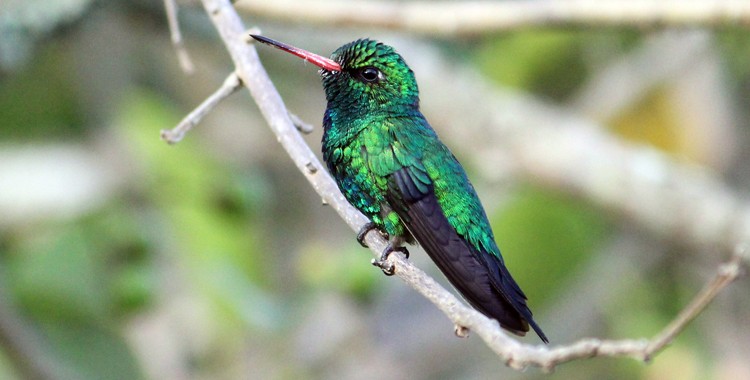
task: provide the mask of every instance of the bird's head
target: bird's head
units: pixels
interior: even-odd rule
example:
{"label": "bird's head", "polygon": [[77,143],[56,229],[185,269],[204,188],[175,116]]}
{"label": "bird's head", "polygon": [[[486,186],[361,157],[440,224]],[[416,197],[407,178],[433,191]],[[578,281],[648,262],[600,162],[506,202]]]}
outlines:
{"label": "bird's head", "polygon": [[417,84],[413,73],[403,59],[392,47],[370,39],[360,39],[342,46],[333,53],[330,59],[260,36],[252,35],[257,40],[293,54],[310,62],[321,68],[320,72],[325,90],[329,108],[373,114],[401,112],[418,108],[419,101]]}

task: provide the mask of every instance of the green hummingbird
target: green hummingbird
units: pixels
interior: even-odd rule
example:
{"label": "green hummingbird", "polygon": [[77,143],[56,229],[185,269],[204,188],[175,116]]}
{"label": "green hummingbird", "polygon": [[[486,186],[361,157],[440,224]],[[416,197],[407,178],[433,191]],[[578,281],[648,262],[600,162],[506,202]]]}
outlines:
{"label": "green hummingbird", "polygon": [[259,35],[251,35],[254,39],[295,55],[319,67],[327,102],[323,123],[324,132],[322,142],[323,159],[345,198],[372,221],[361,229],[356,239],[365,247],[364,236],[374,228],[390,240],[379,261],[373,262],[391,276],[394,269],[386,260],[391,251],[402,251],[408,258],[408,251],[400,245],[406,242],[420,244],[450,282],[474,308],[499,322],[502,327],[522,337],[531,327],[546,344],[548,339],[532,317],[525,295],[506,268],[483,207],[461,164],[439,138],[419,109],[419,93],[414,74],[404,60],[392,47],[370,39],[360,39],[342,46],[333,53],[330,59]]}

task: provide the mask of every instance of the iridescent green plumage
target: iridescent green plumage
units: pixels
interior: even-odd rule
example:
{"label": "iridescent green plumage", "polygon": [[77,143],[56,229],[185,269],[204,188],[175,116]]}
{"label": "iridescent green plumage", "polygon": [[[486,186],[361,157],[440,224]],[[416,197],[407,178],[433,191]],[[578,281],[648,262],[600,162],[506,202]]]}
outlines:
{"label": "iridescent green plumage", "polygon": [[[362,39],[342,46],[333,53],[331,61],[312,55],[318,60],[328,103],[324,118],[323,158],[346,199],[369,218],[376,227],[391,237],[420,243],[450,281],[475,308],[500,322],[503,327],[521,335],[528,331],[530,324],[544,342],[548,340],[535,322],[526,303],[526,297],[507,271],[482,205],[464,170],[454,156],[440,140],[420,111],[418,89],[413,73],[401,57],[391,47],[372,40]],[[256,38],[288,51],[293,49],[262,37]],[[305,51],[290,51],[306,59]]]}

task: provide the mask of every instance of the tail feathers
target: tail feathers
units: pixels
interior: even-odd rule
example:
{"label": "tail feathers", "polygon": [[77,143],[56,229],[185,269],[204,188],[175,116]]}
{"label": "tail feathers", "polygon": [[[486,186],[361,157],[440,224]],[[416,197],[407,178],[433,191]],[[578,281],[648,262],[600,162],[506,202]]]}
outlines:
{"label": "tail feathers", "polygon": [[421,245],[451,283],[474,308],[486,315],[497,320],[502,327],[520,336],[524,336],[530,325],[546,344],[548,339],[533,319],[531,312],[526,304],[526,297],[498,257],[486,252],[482,252],[473,247],[455,231],[445,216],[432,189],[426,192],[417,191],[408,183],[410,178],[406,173],[396,172],[394,176],[394,187],[398,187],[398,192],[392,195],[390,201],[399,205],[395,209],[412,235]]}
{"label": "tail feathers", "polygon": [[494,268],[490,271],[500,275],[491,275],[490,278],[493,283],[494,287],[503,298],[506,304],[511,305],[512,309],[518,312],[522,319],[527,322],[526,331],[528,331],[528,324],[532,328],[544,343],[549,343],[548,339],[538,324],[534,321],[531,310],[528,307],[526,302],[527,298],[513,278],[503,263],[501,262],[493,255],[486,253],[480,253],[479,256],[485,258],[489,268]]}

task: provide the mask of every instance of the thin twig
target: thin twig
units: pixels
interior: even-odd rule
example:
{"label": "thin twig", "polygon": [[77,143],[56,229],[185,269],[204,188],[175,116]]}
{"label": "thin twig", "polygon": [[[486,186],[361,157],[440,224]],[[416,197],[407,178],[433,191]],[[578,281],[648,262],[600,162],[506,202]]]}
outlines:
{"label": "thin twig", "polygon": [[186,132],[187,132],[195,126],[212,110],[223,100],[238,90],[243,85],[236,73],[232,73],[226,78],[221,87],[205,100],[184,118],[180,122],[177,126],[172,129],[161,131],[161,138],[169,144],[174,144],[182,140]]}
{"label": "thin twig", "polygon": [[313,23],[328,27],[341,26],[358,26],[379,27],[432,35],[451,36],[466,36],[528,28],[593,27],[616,27],[641,28],[674,26],[691,27],[699,26],[712,27],[735,25],[745,27],[750,26],[750,2],[744,0],[696,1],[672,0],[594,0],[560,1],[549,0],[535,1],[462,1],[442,2],[414,1],[400,2],[371,0],[365,1],[332,0],[299,2],[295,0],[241,0],[236,3],[237,8],[251,13],[256,17],[266,17],[284,21]]}
{"label": "thin twig", "polygon": [[[497,322],[464,305],[453,295],[398,253],[388,257],[395,266],[397,275],[438,307],[458,326],[467,328],[474,332],[511,367],[521,369],[532,365],[551,370],[558,364],[576,359],[597,356],[628,356],[643,360],[647,359],[664,346],[725,286],[740,273],[740,259],[733,259],[721,273],[726,273],[727,280],[708,287],[711,291],[701,293],[685,312],[680,314],[676,322],[667,326],[664,333],[658,334],[654,344],[647,340],[631,340],[605,341],[594,339],[585,339],[572,344],[551,349],[522,343],[512,338],[499,328]],[[295,164],[327,204],[331,205],[355,232],[367,222],[366,218],[347,202],[338,190],[333,180],[325,171],[319,170],[321,164],[299,134],[283,102],[259,61],[256,50],[246,43],[242,35],[244,28],[238,15],[227,0],[202,0],[204,5],[227,48],[234,62],[237,75],[247,87],[276,136]],[[375,257],[379,257],[387,242],[377,233],[370,233],[365,238]]]}
{"label": "thin twig", "polygon": [[299,131],[303,133],[308,134],[313,132],[315,127],[311,124],[308,123],[303,120],[298,116],[296,114],[290,113],[290,117],[295,126],[298,130]]}
{"label": "thin twig", "polygon": [[164,4],[171,36],[171,40],[175,49],[181,69],[187,74],[192,74],[194,71],[194,66],[186,48],[185,48],[181,33],[177,14],[178,12],[178,8],[175,0],[164,0]]}
{"label": "thin twig", "polygon": [[729,262],[721,266],[717,272],[713,280],[706,285],[695,297],[662,332],[655,337],[644,351],[644,360],[649,360],[652,355],[661,350],[675,338],[694,319],[699,315],[716,296],[723,289],[739,277],[742,273],[743,265],[742,248],[738,248],[736,253]]}

